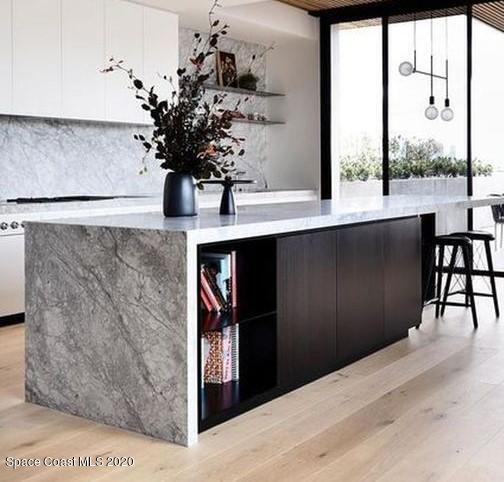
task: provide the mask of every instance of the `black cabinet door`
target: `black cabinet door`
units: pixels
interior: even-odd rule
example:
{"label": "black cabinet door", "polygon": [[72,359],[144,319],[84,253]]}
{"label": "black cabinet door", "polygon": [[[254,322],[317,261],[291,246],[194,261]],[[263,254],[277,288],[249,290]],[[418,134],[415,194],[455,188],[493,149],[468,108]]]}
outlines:
{"label": "black cabinet door", "polygon": [[407,334],[408,329],[420,323],[422,308],[422,297],[421,234],[419,217],[386,222],[383,227],[385,269],[384,273],[385,299],[385,341],[391,341]]}
{"label": "black cabinet door", "polygon": [[296,235],[280,238],[277,245],[277,256],[278,330],[277,334],[278,348],[278,381],[281,388],[292,388],[317,378],[335,369],[336,365],[336,235],[336,231],[324,231],[315,233]]}
{"label": "black cabinet door", "polygon": [[383,248],[382,223],[372,223],[338,230],[337,262],[337,322],[338,356],[340,363],[354,359],[368,352],[383,343],[384,337],[384,300],[383,271],[384,267]]}

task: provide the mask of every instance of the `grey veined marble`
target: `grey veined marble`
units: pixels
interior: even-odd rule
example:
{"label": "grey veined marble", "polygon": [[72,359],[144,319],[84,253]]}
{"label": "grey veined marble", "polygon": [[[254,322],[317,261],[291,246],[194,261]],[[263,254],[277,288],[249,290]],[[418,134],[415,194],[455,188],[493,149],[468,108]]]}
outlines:
{"label": "grey veined marble", "polygon": [[73,414],[181,444],[188,444],[187,330],[186,267],[186,246],[184,234],[74,226],[40,225],[27,228],[26,260],[27,286],[26,313],[26,400]]}
{"label": "grey veined marble", "polygon": [[239,207],[238,216],[220,216],[216,210],[203,210],[198,217],[165,219],[160,212],[117,215],[27,223],[26,232],[26,400],[56,409],[188,446],[197,440],[198,423],[198,364],[197,337],[198,329],[197,250],[199,244],[210,242],[313,230],[409,216],[504,203],[504,197],[428,196],[389,196],[328,201],[288,203]]}
{"label": "grey veined marble", "polygon": [[148,127],[96,122],[20,117],[0,116],[0,199],[13,198],[21,196],[55,196],[85,194],[161,194],[165,172],[158,168],[154,160],[149,160],[150,169],[147,174],[140,175],[141,161],[144,154],[142,147],[133,138],[133,134],[139,132],[148,133]]}

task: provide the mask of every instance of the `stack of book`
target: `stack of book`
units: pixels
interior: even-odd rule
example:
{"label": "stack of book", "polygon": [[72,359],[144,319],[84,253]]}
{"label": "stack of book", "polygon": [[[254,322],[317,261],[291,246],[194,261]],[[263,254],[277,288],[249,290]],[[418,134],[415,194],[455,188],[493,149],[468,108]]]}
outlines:
{"label": "stack of book", "polygon": [[202,369],[203,373],[202,380],[202,386],[204,383],[219,384],[224,384],[228,382],[239,380],[239,325],[231,325],[216,331],[208,331],[203,333],[202,342]]}
{"label": "stack of book", "polygon": [[[202,352],[202,388],[205,383],[216,384],[225,384],[239,379],[239,326],[235,323],[234,310],[237,306],[236,273],[236,251],[226,253],[205,253],[202,257],[200,278],[201,292],[201,307],[206,313],[203,318],[203,333],[201,342]],[[224,318],[228,321],[223,322],[223,314],[228,315]]]}
{"label": "stack of book", "polygon": [[228,253],[205,253],[202,260],[201,271],[201,292],[200,294],[202,307],[209,312],[227,312],[237,307],[236,284],[236,251]]}

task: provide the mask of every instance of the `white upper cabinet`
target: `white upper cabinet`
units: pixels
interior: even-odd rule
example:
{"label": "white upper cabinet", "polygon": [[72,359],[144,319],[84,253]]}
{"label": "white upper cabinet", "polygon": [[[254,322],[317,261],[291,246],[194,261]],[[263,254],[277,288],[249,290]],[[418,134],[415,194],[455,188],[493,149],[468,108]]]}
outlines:
{"label": "white upper cabinet", "polygon": [[105,0],[62,0],[62,117],[89,119],[105,119],[105,75],[99,71],[104,68],[105,62],[104,56],[105,50],[105,23],[104,18]]}
{"label": "white upper cabinet", "polygon": [[[143,79],[144,35],[144,26],[143,22],[144,12],[144,7],[137,4],[126,2],[122,0],[106,0],[105,20],[106,24],[106,36],[105,53],[107,62],[112,56],[116,61],[123,60],[126,67],[133,70],[136,76]],[[134,91],[128,88],[132,83],[125,72],[114,72],[106,74],[106,116],[107,120],[115,121],[144,122],[144,115],[139,102],[134,96]]]}
{"label": "white upper cabinet", "polygon": [[12,16],[12,0],[0,0],[0,113],[7,113],[11,111],[12,107],[12,24],[11,20]]}
{"label": "white upper cabinet", "polygon": [[13,13],[12,17],[13,33],[13,112],[19,114],[46,116],[59,116],[61,112],[61,0],[13,0]]}
{"label": "white upper cabinet", "polygon": [[[146,8],[144,14],[144,79],[147,86],[155,86],[158,97],[170,98],[173,88],[168,81],[163,79],[163,75],[166,75],[168,79],[172,77],[175,87],[178,82],[176,72],[178,65],[178,16],[169,12],[148,8]],[[147,122],[151,121],[149,113],[147,111],[144,118]]]}
{"label": "white upper cabinet", "polygon": [[107,66],[110,57],[120,60],[148,85],[154,84],[159,88],[160,95],[169,95],[171,88],[158,74],[176,77],[178,62],[178,17],[174,14],[123,0],[0,0],[0,113],[7,114],[137,123],[151,122],[130,88],[131,83],[126,73],[118,72],[103,74],[99,71]]}

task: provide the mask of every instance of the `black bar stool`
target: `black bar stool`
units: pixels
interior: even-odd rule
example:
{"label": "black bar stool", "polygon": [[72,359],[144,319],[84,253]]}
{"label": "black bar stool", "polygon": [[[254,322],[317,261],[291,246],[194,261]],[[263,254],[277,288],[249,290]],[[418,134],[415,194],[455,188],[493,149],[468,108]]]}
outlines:
{"label": "black bar stool", "polygon": [[[439,250],[438,258],[435,309],[435,315],[438,319],[441,310],[441,315],[443,315],[447,305],[452,306],[469,306],[471,310],[474,328],[478,328],[478,324],[472,279],[472,260],[471,256],[472,248],[472,242],[469,237],[461,235],[444,235],[435,237],[435,243]],[[466,281],[465,291],[449,292],[452,278],[455,271],[455,265],[459,248],[461,251],[464,264],[463,271]],[[443,271],[445,270],[444,259],[445,247],[451,247],[452,251],[448,268],[448,275],[444,290],[443,297],[441,298],[442,283]],[[448,302],[447,299],[449,295],[461,293],[466,295],[466,302]]]}
{"label": "black bar stool", "polygon": [[[456,233],[452,234],[456,236],[463,236],[468,238],[472,241],[482,241],[484,244],[488,274],[486,276],[490,278],[491,293],[474,293],[475,296],[492,297],[493,299],[494,306],[496,317],[500,316],[498,297],[496,288],[495,275],[493,263],[492,252],[490,243],[495,240],[495,236],[488,232],[482,231],[475,231],[471,231]],[[471,248],[471,261],[474,261],[474,254]]]}

